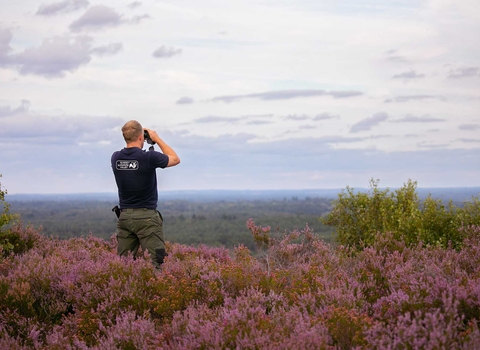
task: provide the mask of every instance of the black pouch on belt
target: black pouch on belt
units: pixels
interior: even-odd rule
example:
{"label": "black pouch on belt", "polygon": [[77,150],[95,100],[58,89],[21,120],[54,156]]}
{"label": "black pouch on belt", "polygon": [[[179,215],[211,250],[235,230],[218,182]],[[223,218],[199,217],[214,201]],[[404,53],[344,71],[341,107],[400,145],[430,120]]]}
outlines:
{"label": "black pouch on belt", "polygon": [[112,213],[113,211],[116,215],[118,219],[119,218],[121,211],[119,207],[117,206],[119,205],[116,206],[112,208]]}

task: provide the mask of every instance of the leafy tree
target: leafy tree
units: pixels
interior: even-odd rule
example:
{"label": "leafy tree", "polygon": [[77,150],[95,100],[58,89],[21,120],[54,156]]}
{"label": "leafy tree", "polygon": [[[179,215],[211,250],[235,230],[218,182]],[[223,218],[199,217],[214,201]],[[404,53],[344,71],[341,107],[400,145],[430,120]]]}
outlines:
{"label": "leafy tree", "polygon": [[0,216],[0,256],[6,256],[11,252],[15,252],[19,245],[20,236],[16,232],[12,232],[11,227],[15,223],[17,219],[17,215],[9,213],[10,206],[5,200],[5,196],[7,193],[7,189],[2,189],[1,182],[0,184],[0,207],[2,208],[2,212]]}
{"label": "leafy tree", "polygon": [[[6,189],[2,190],[2,186],[0,181],[0,205],[2,208],[2,212],[0,216],[0,230],[1,230],[14,220],[17,217],[14,215],[9,213],[10,206],[5,200],[5,195],[7,194],[7,190]],[[0,177],[2,177],[1,173]]]}
{"label": "leafy tree", "polygon": [[334,202],[332,211],[320,219],[324,224],[335,227],[336,233],[336,239],[340,244],[359,248],[372,245],[378,237],[378,233],[392,232],[394,239],[403,241],[408,245],[416,244],[422,242],[431,245],[446,247],[450,245],[456,248],[460,247],[464,238],[465,226],[480,224],[480,202],[477,196],[460,208],[456,207],[451,200],[445,207],[440,200],[435,200],[429,195],[422,203],[416,191],[416,182],[409,180],[403,187],[391,192],[388,188],[383,190],[378,187],[379,180],[372,180],[370,182],[370,190],[366,192],[357,192],[347,186],[346,191],[342,191]]}

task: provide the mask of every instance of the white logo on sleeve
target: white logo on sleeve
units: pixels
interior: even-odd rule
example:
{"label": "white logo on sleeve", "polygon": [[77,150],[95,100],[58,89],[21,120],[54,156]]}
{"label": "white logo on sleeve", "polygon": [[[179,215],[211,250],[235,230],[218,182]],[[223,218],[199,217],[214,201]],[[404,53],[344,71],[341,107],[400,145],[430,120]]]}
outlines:
{"label": "white logo on sleeve", "polygon": [[117,160],[116,163],[116,169],[119,170],[137,170],[139,166],[139,164],[137,160]]}

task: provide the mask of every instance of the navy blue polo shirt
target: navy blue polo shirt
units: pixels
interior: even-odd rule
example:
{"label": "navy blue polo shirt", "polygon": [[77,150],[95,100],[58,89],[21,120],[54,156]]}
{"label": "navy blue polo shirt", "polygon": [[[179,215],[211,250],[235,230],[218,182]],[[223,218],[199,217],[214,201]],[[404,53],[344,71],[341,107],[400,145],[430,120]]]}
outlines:
{"label": "navy blue polo shirt", "polygon": [[119,205],[121,209],[132,208],[141,208],[156,209],[158,200],[157,182],[156,175],[156,168],[164,168],[168,165],[169,157],[161,152],[151,151],[146,152],[137,147],[131,147],[114,152],[111,158],[111,164],[117,185],[119,198]]}

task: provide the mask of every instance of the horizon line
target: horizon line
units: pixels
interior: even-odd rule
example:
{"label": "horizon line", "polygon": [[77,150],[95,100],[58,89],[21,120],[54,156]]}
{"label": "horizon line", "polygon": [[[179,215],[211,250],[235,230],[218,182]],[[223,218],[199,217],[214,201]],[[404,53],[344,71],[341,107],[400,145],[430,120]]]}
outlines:
{"label": "horizon line", "polygon": [[[326,188],[315,188],[293,189],[184,189],[166,190],[158,189],[159,193],[196,192],[292,192],[299,191],[297,192],[314,191],[333,191],[344,190],[348,187],[352,189],[368,189],[371,187],[362,187],[344,186],[346,187]],[[112,191],[110,192],[49,192],[35,193],[29,192],[7,193],[6,196],[25,195],[117,195],[117,191]],[[476,186],[443,186],[421,187],[417,187],[415,188],[423,190],[434,189],[438,190],[453,189],[480,189],[480,185]],[[378,189],[397,189],[403,186],[396,187],[382,186]]]}

